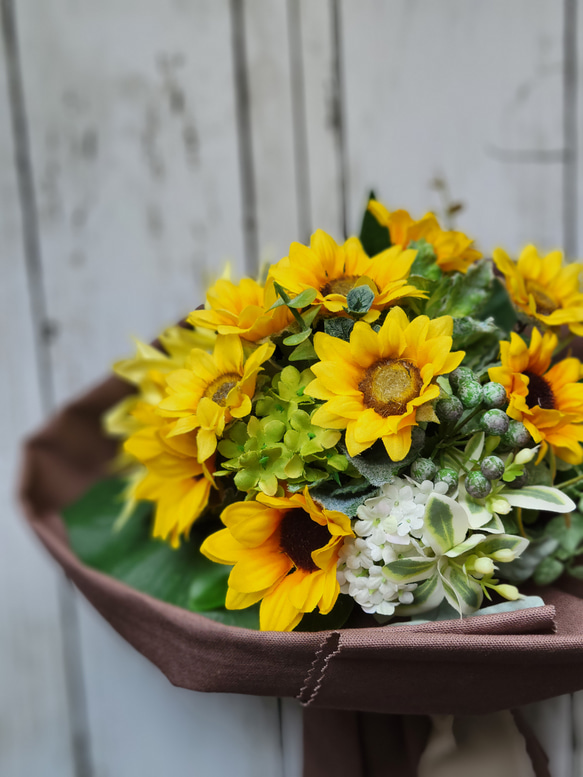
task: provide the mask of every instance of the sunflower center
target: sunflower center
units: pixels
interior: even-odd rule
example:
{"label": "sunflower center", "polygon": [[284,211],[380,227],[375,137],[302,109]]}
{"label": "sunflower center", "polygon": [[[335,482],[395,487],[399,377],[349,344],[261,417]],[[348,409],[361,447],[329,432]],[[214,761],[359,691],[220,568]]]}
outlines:
{"label": "sunflower center", "polygon": [[410,362],[405,360],[386,359],[375,363],[368,368],[363,379],[359,385],[359,389],[363,392],[363,400],[366,407],[372,408],[380,415],[384,417],[403,414],[406,410],[409,401],[419,396],[422,385],[422,380],[418,368]]}
{"label": "sunflower center", "polygon": [[335,279],[325,284],[321,291],[321,292],[325,297],[329,294],[340,294],[346,297],[350,291],[354,288],[356,282],[359,278],[359,276],[353,275],[351,276],[346,276]]}
{"label": "sunflower center", "polygon": [[236,386],[241,377],[241,376],[236,373],[228,373],[218,377],[208,385],[205,391],[204,396],[210,399],[222,407],[224,407],[226,403],[226,399],[231,389]]}
{"label": "sunflower center", "polygon": [[530,280],[526,282],[527,292],[533,296],[535,303],[537,312],[543,315],[549,315],[555,311],[558,306],[555,299],[549,294],[547,290],[534,281]]}
{"label": "sunflower center", "polygon": [[530,408],[538,406],[544,409],[555,409],[555,398],[551,387],[547,381],[543,377],[526,370],[523,374],[529,378],[528,391],[526,402]]}
{"label": "sunflower center", "polygon": [[318,569],[311,556],[313,551],[325,546],[330,539],[330,533],[327,527],[316,523],[307,512],[300,508],[295,508],[286,512],[280,524],[280,548],[292,561],[297,568],[305,571],[312,572]]}

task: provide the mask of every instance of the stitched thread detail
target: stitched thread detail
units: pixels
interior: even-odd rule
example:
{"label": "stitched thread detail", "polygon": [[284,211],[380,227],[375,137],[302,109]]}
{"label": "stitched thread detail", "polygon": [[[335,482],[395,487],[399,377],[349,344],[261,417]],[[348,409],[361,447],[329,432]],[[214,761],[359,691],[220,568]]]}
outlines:
{"label": "stitched thread detail", "polygon": [[317,651],[307,675],[304,684],[296,698],[301,702],[303,706],[308,706],[314,701],[322,685],[327,668],[331,659],[340,652],[341,648],[340,643],[340,632],[332,632],[325,640]]}

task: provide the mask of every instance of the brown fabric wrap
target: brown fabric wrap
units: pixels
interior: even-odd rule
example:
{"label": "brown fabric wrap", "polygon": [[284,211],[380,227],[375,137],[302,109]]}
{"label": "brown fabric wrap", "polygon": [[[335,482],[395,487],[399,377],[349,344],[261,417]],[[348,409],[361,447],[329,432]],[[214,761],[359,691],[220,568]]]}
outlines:
{"label": "brown fabric wrap", "polygon": [[[127,386],[113,377],[67,407],[25,444],[20,496],[23,509],[37,535],[86,598],[123,637],[161,669],[173,684],[191,690],[296,697],[307,707],[313,732],[328,719],[334,721],[330,729],[336,743],[344,741],[340,760],[350,764],[351,741],[366,749],[366,735],[353,733],[379,724],[374,715],[478,714],[492,712],[583,689],[583,591],[583,584],[574,580],[543,591],[546,607],[416,626],[394,626],[313,633],[262,633],[224,625],[152,598],[83,565],[70,550],[59,510],[82,494],[90,484],[107,473],[107,464],[114,452],[115,445],[101,435],[102,412],[130,392]],[[417,744],[425,724],[415,719],[390,719],[390,730]],[[403,765],[393,772],[401,777],[414,773],[411,759],[402,756]],[[339,717],[334,711],[367,712],[365,718],[347,714]],[[350,774],[376,774],[372,766]],[[305,775],[324,774],[315,767]],[[337,733],[346,730],[342,740]]]}

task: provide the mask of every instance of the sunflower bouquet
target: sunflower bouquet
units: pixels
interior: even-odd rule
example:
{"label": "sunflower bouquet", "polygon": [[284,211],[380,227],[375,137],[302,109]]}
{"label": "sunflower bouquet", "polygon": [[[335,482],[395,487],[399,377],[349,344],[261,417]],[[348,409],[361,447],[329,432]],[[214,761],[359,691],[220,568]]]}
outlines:
{"label": "sunflower bouquet", "polygon": [[[558,250],[543,257],[530,245],[515,262],[501,249],[486,260],[463,233],[442,228],[431,213],[416,222],[405,210],[391,211],[371,197],[360,234],[340,245],[319,229],[308,246],[292,243],[288,256],[267,268],[260,280],[218,280],[207,292],[205,304],[150,345],[138,342],[136,356],[115,365],[115,372],[135,389],[104,416],[107,433],[121,440],[115,485],[83,500],[65,513],[72,544],[86,561],[148,593],[222,622],[276,631],[321,630],[348,624],[403,622],[404,617],[447,618],[534,605],[521,588],[527,580],[544,587],[566,572],[583,579],[583,515],[577,508],[583,489],[583,364],[569,351],[576,336],[583,334],[583,295],[578,288],[582,264],[566,264]],[[102,544],[95,550],[97,523]]]}

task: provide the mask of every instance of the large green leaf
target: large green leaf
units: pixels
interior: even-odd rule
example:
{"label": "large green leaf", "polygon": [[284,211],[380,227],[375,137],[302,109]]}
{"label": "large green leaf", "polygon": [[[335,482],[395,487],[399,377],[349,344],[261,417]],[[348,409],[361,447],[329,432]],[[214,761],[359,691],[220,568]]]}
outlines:
{"label": "large green leaf", "polygon": [[[390,234],[388,228],[380,224],[371,212],[367,208],[364,213],[363,218],[360,235],[360,240],[367,254],[372,257],[380,253],[391,246]],[[376,199],[374,192],[371,192],[369,199]]]}
{"label": "large green leaf", "polygon": [[446,598],[450,605],[463,615],[468,615],[476,611],[481,605],[483,598],[483,592],[481,586],[461,569],[456,566],[450,566],[444,571],[442,579]]}
{"label": "large green leaf", "polygon": [[428,499],[424,519],[424,528],[423,541],[430,546],[437,556],[442,555],[459,544],[465,539],[469,526],[467,513],[455,500],[434,492]]}
{"label": "large green leaf", "polygon": [[114,531],[113,526],[123,506],[122,494],[125,484],[124,480],[112,478],[98,483],[76,503],[64,510],[64,517],[72,550],[85,564],[117,579],[138,590],[169,603],[197,612],[225,624],[258,628],[258,606],[238,611],[225,610],[224,604],[230,567],[211,562],[199,552],[200,545],[206,536],[221,527],[217,523],[206,521],[195,522],[189,540],[182,543],[180,548],[173,549],[165,543],[151,537],[152,506],[145,502],[140,503],[132,517],[120,530]]}
{"label": "large green leaf", "polygon": [[506,489],[501,493],[511,506],[537,510],[542,510],[560,513],[567,513],[575,510],[576,506],[572,499],[558,489],[546,486],[526,486],[516,490]]}
{"label": "large green leaf", "polygon": [[421,558],[405,558],[390,562],[383,567],[382,571],[384,576],[392,582],[401,583],[409,583],[428,579],[433,573],[436,566],[437,560],[433,558]]}

